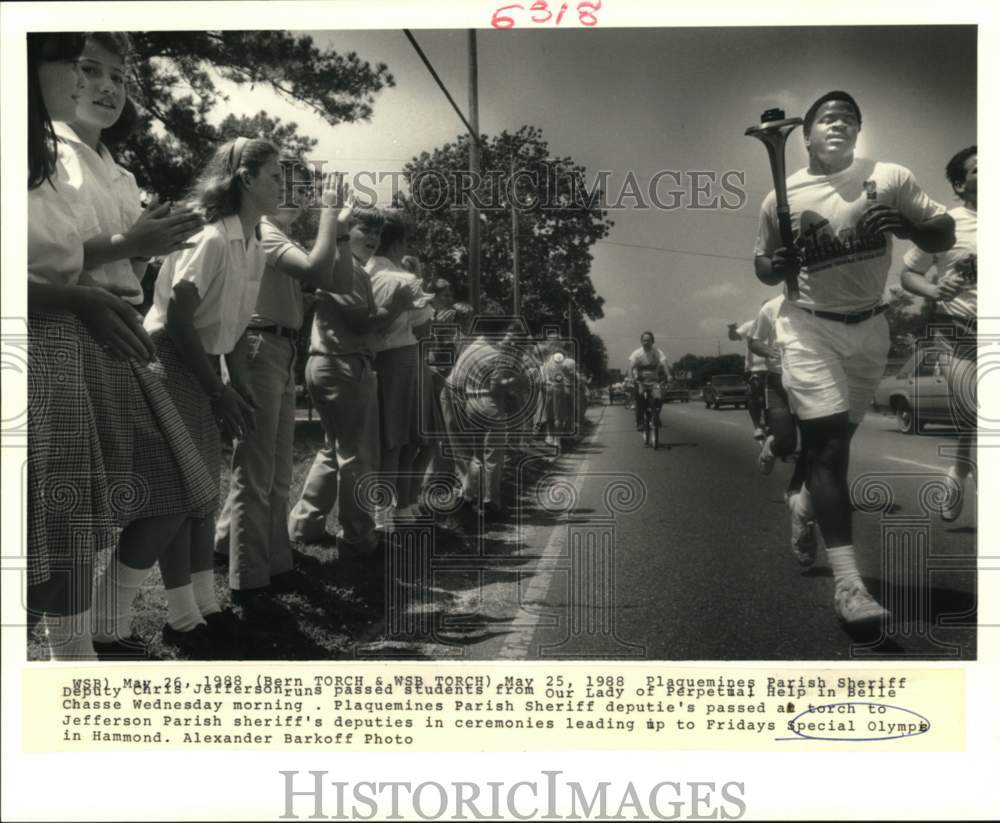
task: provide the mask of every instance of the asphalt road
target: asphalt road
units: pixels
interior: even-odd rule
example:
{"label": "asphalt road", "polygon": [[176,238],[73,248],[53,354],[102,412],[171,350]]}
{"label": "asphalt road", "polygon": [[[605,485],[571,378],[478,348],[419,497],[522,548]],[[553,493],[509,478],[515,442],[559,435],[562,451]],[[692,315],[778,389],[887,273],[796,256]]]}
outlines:
{"label": "asphalt road", "polygon": [[897,433],[891,418],[870,414],[854,440],[851,479],[869,486],[857,499],[868,511],[855,512],[855,535],[860,567],[870,589],[895,615],[885,637],[851,637],[837,621],[832,607],[833,581],[822,548],[814,568],[803,571],[792,558],[783,494],[792,466],[779,463],[769,477],[759,475],[748,413],[743,410],[708,410],[696,402],[663,406],[660,451],[644,448],[630,412],[621,406],[591,408],[596,430],[574,453],[547,464],[540,488],[551,492],[521,500],[520,520],[495,529],[490,540],[508,538],[507,560],[481,576],[459,611],[477,616],[479,632],[469,631],[460,651],[465,658],[714,660],[891,658],[948,659],[975,657],[975,606],[976,500],[971,493],[959,521],[947,525],[921,505],[921,487],[944,474],[955,439],[942,431],[916,437]]}

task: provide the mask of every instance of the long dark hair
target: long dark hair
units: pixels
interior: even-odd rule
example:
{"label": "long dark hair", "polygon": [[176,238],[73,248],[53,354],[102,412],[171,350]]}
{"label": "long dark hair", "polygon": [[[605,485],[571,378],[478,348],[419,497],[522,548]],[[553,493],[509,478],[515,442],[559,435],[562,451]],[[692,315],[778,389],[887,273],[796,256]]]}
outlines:
{"label": "long dark hair", "polygon": [[50,180],[56,169],[56,138],[51,119],[45,105],[38,73],[40,65],[44,62],[65,61],[75,60],[83,50],[84,36],[80,33],[27,33],[28,80],[28,188],[33,189]]}
{"label": "long dark hair", "polygon": [[239,212],[241,204],[240,172],[246,170],[256,176],[260,168],[272,158],[279,155],[279,149],[265,139],[238,137],[223,144],[214,154],[194,186],[190,199],[193,206],[204,211],[205,220],[210,223]]}

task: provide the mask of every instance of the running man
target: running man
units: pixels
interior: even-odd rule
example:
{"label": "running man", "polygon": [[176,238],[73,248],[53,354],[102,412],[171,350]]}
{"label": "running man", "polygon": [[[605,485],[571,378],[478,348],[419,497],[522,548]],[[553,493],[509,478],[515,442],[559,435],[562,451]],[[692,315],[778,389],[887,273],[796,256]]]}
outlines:
{"label": "running man", "polygon": [[651,331],[644,331],[640,339],[641,345],[629,357],[627,372],[634,385],[634,400],[636,415],[636,425],[638,432],[644,429],[644,415],[645,409],[644,390],[648,384],[652,384],[652,396],[655,414],[659,412],[662,399],[660,383],[670,381],[670,373],[666,356],[660,348],[654,348],[655,337]]}
{"label": "running man", "polygon": [[735,322],[728,325],[728,336],[731,341],[746,341],[745,369],[749,395],[747,407],[754,429],[753,438],[761,443],[765,440],[764,415],[764,397],[768,366],[766,359],[755,353],[750,344],[749,336],[755,322],[756,317],[738,326]]}
{"label": "running man", "polygon": [[[748,345],[753,354],[764,362],[767,370],[764,376],[764,415],[768,434],[761,447],[758,463],[762,475],[770,474],[777,459],[785,459],[795,452],[798,440],[797,421],[789,406],[788,396],[782,384],[781,356],[776,341],[776,320],[785,298],[782,294],[763,304],[747,336]],[[809,511],[798,505],[797,497],[802,489],[805,472],[805,458],[800,452],[785,495],[786,502],[792,514],[791,535],[792,551],[801,566],[811,566],[815,561],[817,546],[814,524]]]}
{"label": "running man", "polygon": [[881,301],[891,263],[892,235],[909,240],[928,253],[944,252],[954,244],[954,220],[921,190],[909,169],[893,164],[854,157],[862,112],[853,97],[844,91],[830,91],[811,105],[804,118],[804,137],[810,164],[786,181],[795,247],[784,247],[779,233],[775,194],[770,192],[762,205],[755,254],[755,273],[764,284],[777,285],[790,275],[799,275],[800,298],[783,302],[776,320],[776,338],[783,364],[783,384],[797,418],[807,463],[805,488],[795,499],[796,516],[808,517],[812,508],[823,536],[835,582],[835,614],[850,628],[885,621],[890,615],[868,592],[856,564],[848,476],[850,442],[870,403],[885,366],[890,336]]}
{"label": "running man", "polygon": [[[956,520],[962,511],[965,480],[971,474],[975,477],[973,450],[976,439],[977,413],[977,261],[977,146],[971,146],[957,153],[947,164],[946,175],[962,205],[947,212],[956,222],[956,243],[950,250],[932,255],[915,247],[907,252],[903,260],[904,268],[900,278],[903,289],[936,302],[932,326],[950,330],[950,335],[938,334],[938,340],[950,353],[947,378],[956,425],[960,432],[955,462],[947,474],[952,488],[940,514],[947,523]],[[926,275],[932,267],[936,270],[933,276]]]}

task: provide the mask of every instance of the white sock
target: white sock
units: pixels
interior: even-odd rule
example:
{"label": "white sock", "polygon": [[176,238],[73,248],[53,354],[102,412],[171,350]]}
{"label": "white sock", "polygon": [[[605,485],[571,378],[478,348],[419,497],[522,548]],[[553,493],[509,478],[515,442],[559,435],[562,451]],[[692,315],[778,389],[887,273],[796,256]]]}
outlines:
{"label": "white sock", "polygon": [[93,634],[95,640],[105,642],[127,638],[130,633],[130,624],[133,602],[142,584],[150,572],[150,568],[136,569],[129,567],[116,558],[112,558],[104,574],[97,583],[94,598],[95,622]]}
{"label": "white sock", "polygon": [[68,615],[59,615],[45,614],[44,624],[52,661],[65,661],[97,660],[93,646],[90,628],[91,620],[91,609],[80,613]]}
{"label": "white sock", "polygon": [[191,578],[194,597],[198,609],[202,616],[205,617],[221,611],[214,588],[214,573],[211,569],[206,571],[192,573]]}
{"label": "white sock", "polygon": [[811,500],[811,496],[807,487],[803,484],[797,498],[797,504],[806,520],[810,520],[814,519],[814,514]]}
{"label": "white sock", "polygon": [[204,622],[195,599],[192,584],[165,590],[168,608],[168,614],[167,621],[173,629],[184,632],[192,630]]}
{"label": "white sock", "polygon": [[839,585],[853,582],[862,583],[861,576],[856,564],[854,548],[851,544],[833,548],[827,547],[827,556],[833,572],[835,583]]}

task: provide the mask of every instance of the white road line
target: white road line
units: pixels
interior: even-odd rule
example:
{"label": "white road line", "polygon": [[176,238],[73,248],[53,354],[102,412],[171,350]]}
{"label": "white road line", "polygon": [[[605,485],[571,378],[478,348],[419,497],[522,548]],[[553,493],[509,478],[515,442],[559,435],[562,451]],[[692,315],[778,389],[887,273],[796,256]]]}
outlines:
{"label": "white road line", "polygon": [[934,465],[906,459],[883,455],[883,459],[914,466],[930,469],[944,473],[947,473],[948,466],[944,465]]}
{"label": "white road line", "polygon": [[[532,576],[521,602],[536,606],[545,603],[554,576],[555,566],[554,559],[563,554],[568,533],[565,523],[557,523],[554,527],[540,558],[534,562],[542,567]],[[537,612],[530,613],[520,604],[512,620],[516,628],[506,639],[498,652],[497,659],[526,659],[531,647],[531,643],[540,620]],[[590,460],[589,454],[583,460],[581,464],[562,475],[568,478],[576,475],[573,483],[576,499],[580,499],[580,491]],[[595,429],[590,439],[596,440],[607,418],[602,415],[601,421]]]}

